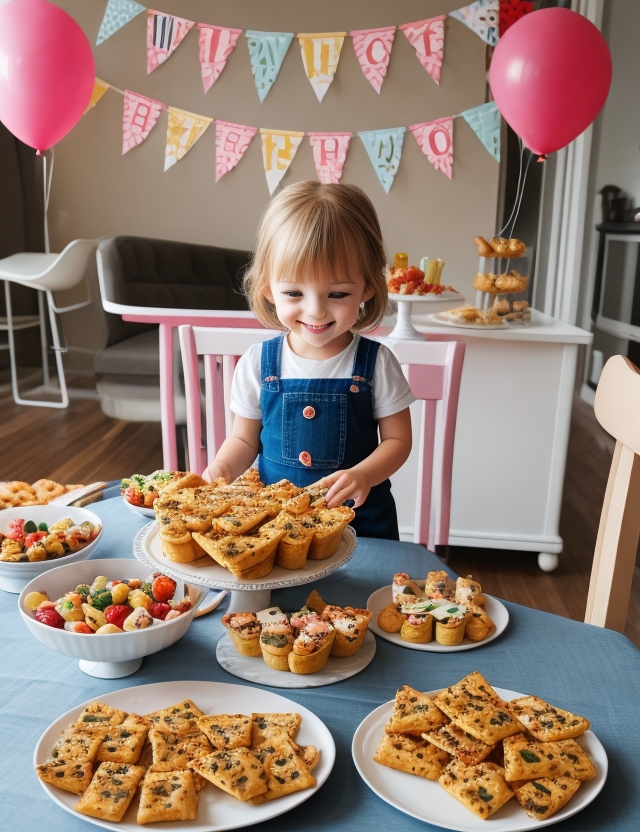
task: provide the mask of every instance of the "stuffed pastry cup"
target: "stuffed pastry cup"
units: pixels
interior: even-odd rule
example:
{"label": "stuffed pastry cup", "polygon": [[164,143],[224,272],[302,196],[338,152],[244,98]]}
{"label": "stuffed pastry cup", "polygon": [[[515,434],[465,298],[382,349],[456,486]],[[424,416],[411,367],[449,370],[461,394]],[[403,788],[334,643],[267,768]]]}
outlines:
{"label": "stuffed pastry cup", "polygon": [[349,607],[342,608],[334,606],[327,606],[322,613],[321,619],[327,621],[334,627],[335,636],[331,651],[331,656],[342,657],[351,656],[358,652],[364,641],[369,622],[373,614],[368,610]]}
{"label": "stuffed pastry cup", "polygon": [[458,577],[456,583],[455,602],[469,606],[474,605],[482,607],[485,605],[485,598],[482,592],[481,585],[470,576],[465,577]]}
{"label": "stuffed pastry cup", "polygon": [[259,657],[262,655],[260,643],[261,626],[255,614],[251,612],[246,613],[228,613],[223,616],[221,620],[229,635],[234,646],[239,654],[244,656]]}
{"label": "stuffed pastry cup", "polygon": [[330,655],[335,636],[335,630],[329,622],[318,620],[312,620],[298,634],[293,644],[293,648],[288,657],[289,670],[298,674],[310,674],[320,671],[325,665]]}
{"label": "stuffed pastry cup", "polygon": [[355,511],[345,506],[340,506],[332,509],[320,509],[314,512],[310,512],[308,516],[316,515],[315,532],[310,545],[308,553],[309,559],[325,559],[333,555],[339,547],[344,529],[355,516]]}
{"label": "stuffed pastry cup", "polygon": [[260,647],[264,661],[270,668],[280,671],[289,671],[288,657],[292,651],[294,640],[293,631],[285,616],[283,621],[274,621],[262,625],[262,631],[260,637]]}
{"label": "stuffed pastry cup", "polygon": [[477,642],[484,640],[495,629],[495,625],[483,608],[479,606],[470,606],[470,614],[466,625],[465,636],[472,641]]}
{"label": "stuffed pastry cup", "polygon": [[466,606],[454,604],[450,605],[446,604],[431,612],[436,621],[435,632],[435,637],[437,642],[445,646],[457,646],[461,644],[465,636],[466,626],[471,614]]}
{"label": "stuffed pastry cup", "polygon": [[431,642],[433,635],[433,619],[430,613],[425,613],[421,614],[411,613],[402,625],[400,635],[402,639],[408,642],[421,644]]}

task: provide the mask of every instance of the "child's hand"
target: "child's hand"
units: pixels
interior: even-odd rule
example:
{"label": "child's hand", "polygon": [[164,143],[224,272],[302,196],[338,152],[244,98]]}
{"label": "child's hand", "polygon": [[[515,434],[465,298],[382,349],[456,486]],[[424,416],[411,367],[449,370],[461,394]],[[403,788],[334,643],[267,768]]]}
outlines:
{"label": "child's hand", "polygon": [[353,500],[355,509],[364,503],[371,489],[371,485],[367,476],[361,471],[355,468],[335,472],[321,480],[323,487],[331,486],[325,498],[328,507],[332,508],[340,505],[347,500]]}
{"label": "child's hand", "polygon": [[223,478],[227,484],[232,479],[229,467],[225,462],[214,460],[203,473],[202,476],[204,480],[210,483],[217,478]]}

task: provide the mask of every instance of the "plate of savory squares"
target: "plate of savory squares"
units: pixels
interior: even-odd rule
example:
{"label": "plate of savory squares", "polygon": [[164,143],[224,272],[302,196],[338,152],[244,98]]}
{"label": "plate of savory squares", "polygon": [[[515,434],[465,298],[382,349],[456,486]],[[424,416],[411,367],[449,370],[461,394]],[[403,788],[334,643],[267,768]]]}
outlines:
{"label": "plate of savory squares", "polygon": [[368,630],[371,611],[348,606],[342,607],[326,604],[314,589],[301,610],[287,613],[275,606],[258,612],[227,612],[221,619],[226,632],[218,642],[215,654],[219,663],[229,673],[256,683],[278,687],[295,688],[315,687],[332,684],[357,674],[372,661],[376,650],[376,640]]}
{"label": "plate of savory squares", "polygon": [[445,571],[428,572],[426,580],[414,580],[406,573],[396,573],[392,585],[383,587],[369,597],[366,605],[373,615],[370,627],[377,635],[397,645],[427,652],[452,652],[472,649],[483,645],[498,637],[506,629],[509,619],[508,610],[499,600],[482,592],[481,584],[470,576],[453,581]]}
{"label": "plate of savory squares", "polygon": [[395,700],[382,705],[366,717],[355,732],[352,748],[353,758],[361,777],[378,796],[404,813],[434,825],[459,832],[476,832],[489,829],[499,832],[519,832],[557,823],[581,811],[597,797],[605,782],[608,769],[607,755],[586,719],[537,697],[491,686],[477,670],[449,688],[423,693],[404,685],[397,692]]}
{"label": "plate of savory squares", "polygon": [[68,812],[98,826],[113,830],[134,830],[147,823],[164,822],[162,828],[210,832],[249,827],[289,811],[315,793],[330,775],[335,759],[335,744],[325,724],[309,710],[276,694],[246,686],[200,681],[177,681],[133,687],[106,694],[99,700],[74,707],[50,725],[39,741],[33,757],[37,775],[50,798]]}

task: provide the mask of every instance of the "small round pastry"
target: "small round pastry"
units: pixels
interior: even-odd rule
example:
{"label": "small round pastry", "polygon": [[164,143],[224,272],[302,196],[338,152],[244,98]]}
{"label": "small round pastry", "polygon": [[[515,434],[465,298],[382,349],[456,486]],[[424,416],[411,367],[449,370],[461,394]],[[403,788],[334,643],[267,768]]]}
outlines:
{"label": "small round pastry", "polygon": [[222,618],[221,622],[227,631],[235,648],[239,654],[244,656],[259,657],[262,655],[260,644],[260,640],[261,626],[254,612],[242,613],[231,613],[226,613]]}
{"label": "small round pastry", "polygon": [[512,259],[517,259],[523,257],[526,252],[526,245],[522,242],[514,238],[508,239],[507,248],[508,253],[507,256]]}
{"label": "small round pastry", "polygon": [[396,605],[392,603],[383,608],[378,615],[377,620],[377,624],[383,631],[391,633],[399,632],[407,619],[407,616],[401,613]]}
{"label": "small round pastry", "polygon": [[34,505],[38,503],[36,493],[32,486],[25,482],[18,481],[0,483],[0,508],[20,507],[28,505]]}
{"label": "small round pastry", "polygon": [[400,633],[401,638],[406,641],[413,643],[428,643],[433,638],[433,619],[430,614],[422,615],[411,614],[403,624]]}
{"label": "small round pastry", "polygon": [[502,293],[515,293],[523,291],[527,288],[529,278],[521,275],[515,270],[511,270],[505,274],[498,276],[495,281],[496,290]]}
{"label": "small round pastry", "polygon": [[473,239],[478,248],[478,253],[480,257],[488,258],[492,258],[496,256],[496,252],[494,250],[492,246],[485,238],[480,236],[473,237]]}
{"label": "small round pastry", "polygon": [[500,300],[496,300],[493,306],[493,310],[496,314],[501,315],[507,314],[511,311],[511,307],[508,300],[504,299]]}
{"label": "small round pastry", "polygon": [[514,301],[512,305],[514,312],[521,312],[525,310],[529,307],[528,301],[524,300],[520,300],[518,301]]}
{"label": "small round pastry", "polygon": [[64,486],[54,481],[46,479],[41,479],[33,483],[32,487],[35,491],[38,502],[45,504],[58,497],[63,495],[65,492]]}
{"label": "small round pastry", "polygon": [[497,293],[499,291],[496,287],[496,275],[492,273],[487,273],[485,274],[478,272],[475,277],[472,284],[473,288],[480,291],[493,293]]}

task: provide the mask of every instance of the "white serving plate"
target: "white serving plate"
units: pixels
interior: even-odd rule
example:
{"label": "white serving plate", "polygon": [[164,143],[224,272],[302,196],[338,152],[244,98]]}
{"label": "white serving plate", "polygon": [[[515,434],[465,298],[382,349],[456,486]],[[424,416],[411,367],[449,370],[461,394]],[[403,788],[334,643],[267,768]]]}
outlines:
{"label": "white serving plate", "polygon": [[473,649],[485,645],[499,636],[505,629],[509,620],[509,614],[507,608],[497,599],[483,592],[486,600],[485,608],[487,613],[496,626],[495,630],[485,639],[479,642],[474,642],[465,637],[460,645],[454,646],[446,646],[435,641],[435,633],[433,641],[423,644],[419,644],[406,641],[401,638],[399,633],[390,633],[383,630],[377,625],[377,616],[383,608],[392,602],[392,587],[389,585],[377,590],[369,598],[365,607],[374,613],[368,627],[379,636],[401,647],[429,652],[436,652],[447,653]]}
{"label": "white serving plate", "polygon": [[[29,583],[22,592],[18,601],[19,609],[22,617],[33,636],[48,647],[60,653],[80,660],[80,669],[87,674],[101,678],[119,678],[134,673],[140,667],[143,657],[159,651],[178,641],[187,631],[200,604],[206,596],[206,591],[194,586],[189,586],[189,594],[194,603],[193,608],[169,622],[156,621],[148,628],[122,633],[95,635],[76,633],[47,626],[36,619],[34,615],[25,605],[24,600],[31,591],[44,591],[53,602],[80,583],[91,583],[99,575],[104,575],[109,580],[128,578],[146,579],[150,573],[147,567],[130,558],[91,560],[80,564],[64,565]],[[182,597],[184,593],[182,584],[178,584],[176,592]]]}
{"label": "white serving plate", "polygon": [[[437,781],[432,781],[392,769],[374,762],[373,757],[384,732],[384,728],[393,710],[394,701],[390,701],[377,708],[364,719],[355,732],[352,745],[353,759],[360,776],[379,797],[402,812],[425,822],[457,832],[522,832],[558,823],[579,812],[594,800],[603,787],[607,776],[608,762],[605,750],[593,732],[589,731],[576,739],[590,756],[596,768],[597,775],[593,780],[584,782],[565,807],[546,821],[529,818],[514,797],[487,820],[480,819],[444,790]],[[496,692],[506,701],[526,695],[495,687]],[[428,692],[429,697],[437,695],[441,690]]]}
{"label": "white serving plate", "polygon": [[[183,829],[192,832],[217,832],[239,828],[253,828],[256,824],[284,813],[310,798],[324,783],[332,770],[335,759],[335,746],[331,733],[317,716],[302,706],[277,694],[251,687],[204,681],[176,681],[127,688],[100,696],[100,701],[117,708],[143,714],[167,707],[187,697],[206,713],[296,712],[302,716],[302,723],[296,741],[303,745],[314,744],[321,752],[320,762],[313,773],[317,781],[316,787],[256,806],[251,803],[243,803],[210,784],[200,793],[198,816],[196,821],[153,824],[152,828],[172,832]],[[141,827],[135,822],[139,799],[135,798],[120,823],[108,822],[75,812],[78,796],[39,781],[50,798],[62,808],[85,822],[107,829],[140,832]],[[68,711],[49,726],[40,739],[34,752],[34,765],[45,763],[62,730],[77,718],[88,701]]]}
{"label": "white serving plate", "polygon": [[373,659],[376,649],[376,639],[368,630],[359,652],[350,657],[330,657],[322,670],[312,674],[297,674],[285,671],[274,670],[267,665],[261,657],[241,656],[234,647],[229,635],[225,633],[217,642],[216,657],[220,665],[231,674],[258,684],[291,689],[323,686],[333,684],[355,675],[365,668]]}
{"label": "white serving plate", "polygon": [[505,322],[501,324],[480,324],[460,322],[453,321],[443,316],[443,313],[435,313],[428,315],[428,318],[438,323],[458,328],[463,328],[479,330],[484,330],[511,331],[516,327],[511,327]]}
{"label": "white serving plate", "polygon": [[149,508],[134,505],[126,500],[123,496],[122,499],[127,508],[131,511],[138,516],[153,519],[155,519],[155,510],[153,507]]}
{"label": "white serving plate", "polygon": [[388,296],[389,300],[405,302],[407,301],[412,302],[450,302],[458,299],[462,303],[466,299],[460,292],[446,290],[439,294],[430,293],[422,295],[405,295],[389,292]]}
{"label": "white serving plate", "polygon": [[325,577],[344,564],[353,556],[357,545],[356,534],[352,527],[348,526],[344,529],[342,541],[336,552],[329,558],[322,560],[307,560],[301,569],[291,570],[275,565],[271,573],[264,577],[253,581],[244,581],[236,578],[233,574],[210,558],[210,564],[203,566],[196,566],[192,563],[177,563],[163,556],[158,526],[153,523],[147,525],[140,530],[134,539],[133,552],[137,559],[154,569],[159,569],[174,578],[192,581],[198,585],[235,591],[254,591],[281,588],[308,583]]}
{"label": "white serving plate", "polygon": [[[75,563],[87,559],[95,549],[102,537],[102,529],[96,539],[82,549],[59,558],[36,562],[23,562],[13,563],[0,561],[0,589],[13,593],[20,593],[28,583],[49,570],[71,563]],[[19,518],[36,522],[45,522],[50,526],[56,522],[69,517],[76,523],[88,522],[102,526],[102,520],[96,515],[87,509],[68,506],[52,505],[35,505],[0,510],[0,532],[6,532],[12,520]]]}

